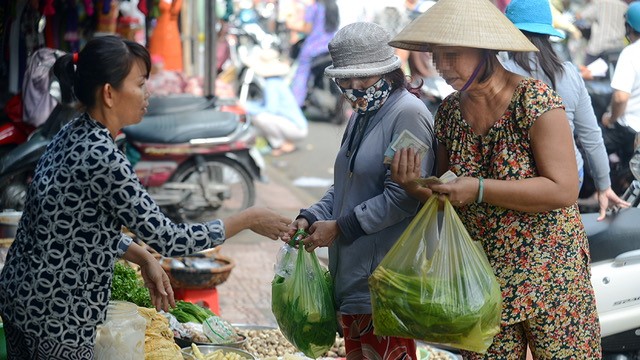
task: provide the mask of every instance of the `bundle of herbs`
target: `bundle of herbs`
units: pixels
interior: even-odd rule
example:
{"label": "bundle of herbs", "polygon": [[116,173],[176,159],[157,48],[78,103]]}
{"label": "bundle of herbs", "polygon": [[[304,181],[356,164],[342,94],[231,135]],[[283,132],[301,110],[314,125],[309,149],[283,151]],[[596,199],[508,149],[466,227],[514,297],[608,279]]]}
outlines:
{"label": "bundle of herbs", "polygon": [[277,273],[272,282],[272,311],[285,338],[308,357],[317,358],[329,350],[335,342],[337,321],[334,309],[332,290],[332,281],[329,272],[320,265],[315,253],[309,253],[301,249],[296,251],[287,244],[283,247],[290,247],[280,261],[279,268],[291,268],[288,264],[293,265],[291,274]]}
{"label": "bundle of herbs", "polygon": [[135,269],[121,262],[116,262],[114,268],[114,272],[111,289],[111,300],[118,300],[131,302],[141,307],[149,308],[153,307],[148,289],[144,285],[143,281],[138,275]]}

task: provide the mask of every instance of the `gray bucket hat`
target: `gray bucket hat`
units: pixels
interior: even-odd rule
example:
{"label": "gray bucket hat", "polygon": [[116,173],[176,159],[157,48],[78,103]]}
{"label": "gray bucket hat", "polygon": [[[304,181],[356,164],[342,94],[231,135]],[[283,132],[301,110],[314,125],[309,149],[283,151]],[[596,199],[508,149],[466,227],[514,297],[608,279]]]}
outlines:
{"label": "gray bucket hat", "polygon": [[362,22],[357,22],[348,25],[339,30],[328,45],[333,64],[325,69],[325,76],[337,78],[364,77],[386,74],[401,67],[401,60],[394,54],[394,50],[388,43],[392,36],[382,27],[374,23]]}

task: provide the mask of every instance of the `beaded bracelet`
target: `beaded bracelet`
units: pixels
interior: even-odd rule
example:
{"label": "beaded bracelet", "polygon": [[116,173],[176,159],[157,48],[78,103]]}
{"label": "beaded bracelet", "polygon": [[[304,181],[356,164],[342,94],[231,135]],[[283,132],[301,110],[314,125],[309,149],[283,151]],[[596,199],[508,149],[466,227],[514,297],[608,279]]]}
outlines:
{"label": "beaded bracelet", "polygon": [[478,177],[479,182],[478,195],[476,202],[478,203],[482,203],[483,202],[484,190],[484,181],[483,177]]}

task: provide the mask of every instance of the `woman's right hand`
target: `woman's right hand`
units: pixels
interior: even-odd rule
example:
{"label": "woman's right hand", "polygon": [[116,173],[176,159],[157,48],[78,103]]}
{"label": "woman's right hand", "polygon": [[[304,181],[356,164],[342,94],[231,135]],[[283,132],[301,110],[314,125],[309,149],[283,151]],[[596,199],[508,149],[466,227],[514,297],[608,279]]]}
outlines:
{"label": "woman's right hand", "polygon": [[291,222],[290,218],[285,217],[266,207],[253,207],[250,214],[251,222],[250,230],[261,235],[268,237],[274,240],[284,237],[289,232],[289,225]]}
{"label": "woman's right hand", "polygon": [[254,206],[230,216],[223,220],[225,228],[225,233],[227,239],[232,237],[242,230],[248,229],[260,235],[262,235],[274,240],[284,237],[289,231],[289,226],[291,219],[281,215],[274,211],[265,207]]}
{"label": "woman's right hand", "polygon": [[282,240],[286,242],[290,241],[293,237],[296,232],[300,229],[304,230],[308,233],[309,225],[308,220],[302,217],[300,217],[295,220],[289,225],[289,230],[287,234]]}
{"label": "woman's right hand", "polygon": [[399,185],[411,196],[423,202],[425,202],[432,195],[432,191],[428,188],[421,186],[415,181],[421,177],[421,160],[419,154],[415,152],[412,148],[402,148],[395,152],[391,165],[391,179]]}

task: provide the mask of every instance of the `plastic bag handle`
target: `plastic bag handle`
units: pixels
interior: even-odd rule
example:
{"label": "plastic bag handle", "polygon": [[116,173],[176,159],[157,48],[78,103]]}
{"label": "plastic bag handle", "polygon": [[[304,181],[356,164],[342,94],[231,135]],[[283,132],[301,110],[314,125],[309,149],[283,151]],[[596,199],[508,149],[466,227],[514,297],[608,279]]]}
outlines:
{"label": "plastic bag handle", "polygon": [[289,242],[289,246],[296,247],[297,243],[301,242],[305,238],[309,235],[304,229],[298,229],[294,235]]}

